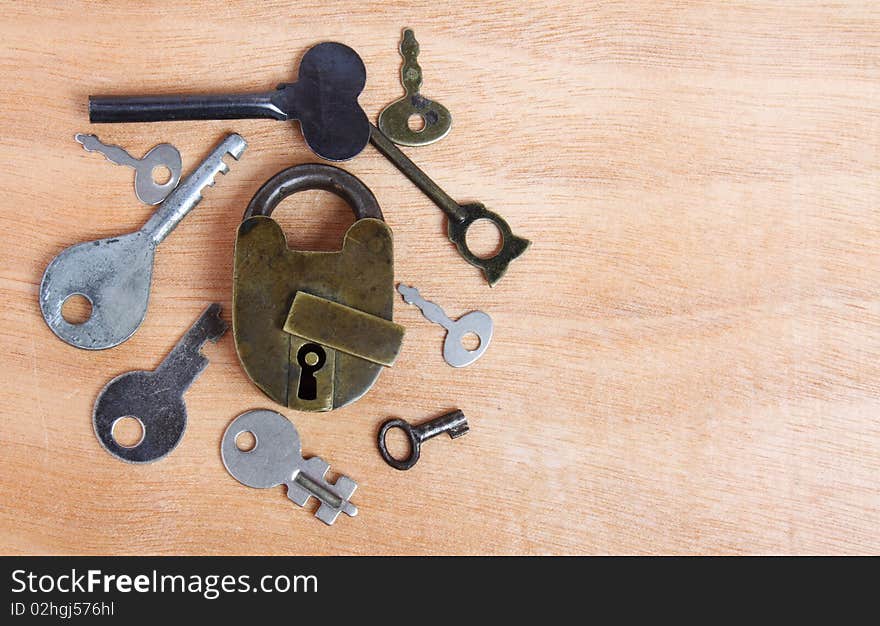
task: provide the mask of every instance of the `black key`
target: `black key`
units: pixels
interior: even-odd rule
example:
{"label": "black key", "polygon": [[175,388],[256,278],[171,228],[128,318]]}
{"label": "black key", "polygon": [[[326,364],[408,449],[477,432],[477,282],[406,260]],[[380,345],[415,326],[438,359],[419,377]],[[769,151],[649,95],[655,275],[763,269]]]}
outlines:
{"label": "black key", "polygon": [[89,119],[93,123],[262,118],[299,121],[304,138],[310,149],[320,157],[332,161],[348,160],[360,153],[370,140],[371,124],[357,100],[365,85],[366,73],[363,61],[353,49],[337,42],[324,42],[311,47],[301,59],[297,83],[280,84],[274,91],[248,94],[210,95],[106,96],[89,96]]}

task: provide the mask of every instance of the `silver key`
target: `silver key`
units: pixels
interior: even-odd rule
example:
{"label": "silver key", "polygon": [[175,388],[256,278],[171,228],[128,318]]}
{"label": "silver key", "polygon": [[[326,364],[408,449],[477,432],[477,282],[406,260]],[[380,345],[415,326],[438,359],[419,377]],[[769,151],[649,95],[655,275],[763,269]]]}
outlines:
{"label": "silver key", "polygon": [[[154,371],[131,371],[116,377],[107,384],[98,396],[93,413],[93,426],[100,443],[111,454],[124,461],[132,463],[148,463],[163,458],[177,446],[186,428],[187,413],[183,395],[208,364],[208,359],[199,352],[207,341],[217,342],[227,329],[227,324],[220,316],[221,305],[215,303],[208,307]],[[113,429],[118,420],[125,417],[132,417],[141,424],[143,436],[134,446],[122,446],[113,435]]]}
{"label": "silver key", "polygon": [[[358,485],[347,476],[340,476],[334,484],[330,484],[324,477],[330,465],[318,456],[303,460],[299,435],[293,424],[284,416],[274,411],[263,409],[247,412],[237,417],[226,429],[221,444],[221,454],[224,465],[231,475],[242,484],[255,488],[270,488],[283,484],[287,486],[287,497],[300,506],[304,506],[310,497],[315,497],[321,504],[314,516],[331,526],[341,512],[353,517],[357,514],[357,508],[350,500]],[[254,437],[255,445],[248,452],[238,448],[237,437],[249,431]]]}
{"label": "silver key", "polygon": [[[155,249],[201,200],[203,188],[213,185],[216,174],[228,172],[228,166],[222,159],[227,153],[238,159],[248,145],[238,134],[230,134],[211,153],[168,197],[139,231],[115,237],[73,245],[61,253],[45,269],[40,288],[40,304],[43,316],[52,331],[64,341],[79,348],[95,350],[109,348],[120,344],[133,335],[144,319],[148,304]],[[64,319],[61,312],[63,303],[73,295],[82,295],[93,305],[90,317],[82,324],[73,324]]]}
{"label": "silver key", "polygon": [[[481,311],[472,311],[455,320],[451,320],[437,304],[423,299],[416,288],[400,284],[397,289],[407,303],[417,306],[427,319],[444,327],[447,331],[443,348],[443,356],[447,363],[454,367],[464,367],[479,359],[488,347],[493,333],[493,322],[490,316]],[[470,333],[475,334],[479,340],[479,346],[473,350],[468,350],[462,343],[463,337]]]}
{"label": "silver key", "polygon": [[[132,167],[135,171],[135,178],[134,182],[136,195],[141,202],[150,205],[160,204],[177,185],[180,179],[182,166],[181,156],[177,148],[170,144],[164,143],[156,145],[140,159],[134,157],[121,147],[104,143],[93,134],[77,134],[74,139],[81,144],[86,151],[102,153],[111,163]],[[166,167],[170,173],[170,179],[164,183],[157,183],[153,177],[153,170],[158,167]]]}

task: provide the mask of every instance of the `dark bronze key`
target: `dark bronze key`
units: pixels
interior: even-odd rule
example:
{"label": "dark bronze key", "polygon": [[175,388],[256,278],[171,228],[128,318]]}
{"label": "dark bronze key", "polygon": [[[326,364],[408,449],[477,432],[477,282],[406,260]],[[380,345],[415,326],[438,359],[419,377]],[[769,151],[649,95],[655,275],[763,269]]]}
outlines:
{"label": "dark bronze key", "polygon": [[366,71],[362,60],[354,50],[340,43],[325,42],[308,49],[300,64],[298,79],[295,83],[281,84],[273,91],[249,94],[183,96],[179,95],[137,96],[90,96],[89,101],[90,121],[94,123],[263,118],[299,121],[304,139],[313,152],[325,160],[340,161],[351,159],[363,150],[370,138],[370,122],[357,100],[365,85]]}
{"label": "dark bronze key", "polygon": [[[442,433],[447,433],[453,440],[469,432],[469,426],[466,418],[461,410],[457,409],[451,412],[430,420],[417,426],[413,426],[401,419],[391,419],[383,423],[378,434],[378,443],[381,455],[388,464],[399,470],[408,470],[416,464],[420,457],[420,448],[422,443]],[[410,455],[404,459],[397,459],[388,451],[385,440],[388,431],[393,428],[399,428],[403,430],[410,442]]]}

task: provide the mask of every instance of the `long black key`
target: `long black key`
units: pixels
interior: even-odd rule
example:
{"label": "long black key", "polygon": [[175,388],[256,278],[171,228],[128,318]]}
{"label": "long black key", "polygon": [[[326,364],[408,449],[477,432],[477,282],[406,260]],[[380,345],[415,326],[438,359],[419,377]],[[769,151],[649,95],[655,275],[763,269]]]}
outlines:
{"label": "long black key", "polygon": [[353,158],[365,148],[370,138],[371,124],[357,100],[365,85],[366,73],[363,61],[353,49],[337,42],[325,42],[316,45],[307,51],[300,64],[297,82],[281,84],[273,91],[249,94],[209,95],[109,96],[89,96],[89,120],[94,123],[263,118],[299,121],[303,136],[310,149],[321,158],[332,161],[343,161]]}

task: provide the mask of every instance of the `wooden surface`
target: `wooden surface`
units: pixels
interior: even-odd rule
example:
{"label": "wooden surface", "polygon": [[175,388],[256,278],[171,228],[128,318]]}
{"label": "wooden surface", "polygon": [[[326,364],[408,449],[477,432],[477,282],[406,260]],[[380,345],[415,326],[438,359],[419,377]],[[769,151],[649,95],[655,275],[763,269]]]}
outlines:
{"label": "wooden surface", "polygon": [[[880,10],[874,2],[580,2],[392,3],[45,3],[3,3],[0,30],[1,189],[5,208],[0,228],[3,423],[0,432],[0,550],[7,554],[764,553],[878,553],[880,543]],[[275,406],[242,373],[230,335],[205,350],[212,363],[186,395],[190,423],[180,446],[164,461],[144,466],[124,465],[101,450],[90,425],[93,402],[105,382],[122,371],[154,368],[208,302],[220,302],[229,318],[234,230],[250,197],[276,170],[315,159],[293,125],[263,120],[89,126],[88,94],[263,90],[293,79],[302,52],[322,39],[347,42],[363,56],[370,79],[360,101],[372,119],[401,93],[397,47],[401,27],[412,26],[420,42],[425,94],[448,106],[455,121],[447,139],[407,152],[457,200],[481,200],[535,243],[492,290],[444,237],[445,217],[372,147],[343,167],[363,179],[375,193],[395,234],[397,279],[416,285],[454,317],[478,307],[495,318],[495,337],[483,360],[455,371],[441,359],[442,331],[398,299],[394,318],[408,328],[402,355],[361,402],[329,414],[286,413],[300,430],[305,450],[358,482],[359,516],[328,528],[275,490],[250,490],[231,479],[220,462],[219,443],[226,424],[246,409]],[[148,316],[132,340],[102,353],[78,350],[54,338],[40,316],[36,293],[46,263],[70,244],[135,230],[152,212],[133,196],[132,172],[82,150],[72,135],[89,131],[140,154],[163,140],[179,146],[188,172],[226,131],[241,132],[251,147],[158,250]],[[395,472],[378,457],[374,432],[389,415],[419,421],[457,406],[464,410],[473,429],[465,438],[431,440],[414,470]],[[327,193],[311,192],[286,200],[277,215],[295,248],[333,250],[352,217],[343,204]]]}

